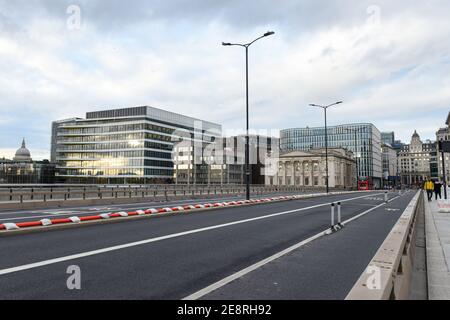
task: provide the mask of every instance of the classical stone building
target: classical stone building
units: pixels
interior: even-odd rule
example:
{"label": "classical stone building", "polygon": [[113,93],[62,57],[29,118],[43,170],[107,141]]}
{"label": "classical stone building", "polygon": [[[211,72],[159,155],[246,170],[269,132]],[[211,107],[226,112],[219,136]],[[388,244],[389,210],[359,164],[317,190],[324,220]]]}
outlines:
{"label": "classical stone building", "polygon": [[[381,187],[382,183],[382,165],[381,142],[381,133],[373,124],[367,123],[354,123],[352,124],[345,124],[337,126],[330,126],[327,128],[328,144],[328,148],[343,148],[353,152],[358,162],[358,175],[360,180],[367,180],[375,188]],[[280,152],[303,151],[307,151],[320,148],[325,148],[325,128],[321,127],[313,128],[308,127],[304,128],[296,128],[280,130]]]}
{"label": "classical stone building", "polygon": [[399,152],[398,157],[399,168],[402,184],[407,185],[413,185],[420,186],[427,178],[432,177],[431,169],[434,165],[434,162],[438,160],[432,156],[436,151],[436,143],[429,141],[425,143],[421,141],[419,134],[415,131],[412,137],[410,145],[404,145],[401,151]]}
{"label": "classical stone building", "polygon": [[[280,155],[279,159],[270,164],[266,176],[266,185],[289,185],[313,187],[322,187],[326,186],[326,162],[325,149],[315,149],[308,151],[294,151]],[[354,157],[352,152],[345,149],[337,148],[328,150],[329,178],[329,186],[332,188],[356,188],[356,167]]]}

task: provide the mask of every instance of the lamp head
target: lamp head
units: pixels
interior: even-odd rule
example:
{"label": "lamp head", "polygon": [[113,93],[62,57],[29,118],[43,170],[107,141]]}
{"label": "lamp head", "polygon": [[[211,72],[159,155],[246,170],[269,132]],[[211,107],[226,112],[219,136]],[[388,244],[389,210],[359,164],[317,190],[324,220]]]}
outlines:
{"label": "lamp head", "polygon": [[231,46],[231,43],[222,42],[222,45],[225,46]]}
{"label": "lamp head", "polygon": [[275,34],[275,32],[271,31],[269,31],[265,33],[264,36],[265,37],[270,36]]}

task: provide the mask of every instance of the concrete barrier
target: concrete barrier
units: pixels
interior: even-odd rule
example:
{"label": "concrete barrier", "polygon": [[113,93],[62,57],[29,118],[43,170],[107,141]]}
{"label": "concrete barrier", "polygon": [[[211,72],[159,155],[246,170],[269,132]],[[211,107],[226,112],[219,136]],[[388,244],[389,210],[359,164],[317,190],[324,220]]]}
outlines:
{"label": "concrete barrier", "polygon": [[424,212],[424,198],[423,194],[420,190],[414,197],[397,222],[365,270],[347,296],[345,300],[407,300],[409,295],[413,270],[412,266],[414,259],[417,216]]}

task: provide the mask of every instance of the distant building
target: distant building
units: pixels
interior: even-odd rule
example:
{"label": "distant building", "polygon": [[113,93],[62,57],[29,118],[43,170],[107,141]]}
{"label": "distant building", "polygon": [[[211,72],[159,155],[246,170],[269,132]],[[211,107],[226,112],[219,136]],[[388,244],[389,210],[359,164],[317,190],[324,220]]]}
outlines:
{"label": "distant building", "polygon": [[[250,174],[250,179],[251,183],[256,185],[265,184],[265,171],[266,161],[271,157],[276,157],[279,153],[279,138],[271,137],[260,135],[249,135],[249,159],[251,171]],[[245,144],[245,136],[241,134],[238,138],[242,139],[242,143]]]}
{"label": "distant building", "polygon": [[398,167],[398,162],[397,153],[395,149],[391,145],[386,143],[382,143],[382,151],[383,173],[384,185],[393,186],[399,184]]}
{"label": "distant building", "polygon": [[30,152],[26,147],[25,139],[23,139],[21,147],[16,152],[12,161],[4,158],[0,160],[0,183],[5,184],[48,184],[55,183],[55,179],[56,165],[51,163],[47,160],[41,161],[33,161]]}
{"label": "distant building", "polygon": [[52,160],[58,164],[59,175],[64,181],[74,183],[111,183],[115,184],[130,183],[172,183],[176,178],[172,155],[175,144],[182,140],[189,141],[188,146],[196,156],[191,159],[190,180],[199,183],[207,180],[202,157],[202,149],[216,140],[221,135],[222,127],[218,124],[147,106],[91,112],[86,113],[86,119],[75,118],[53,122],[52,127]]}
{"label": "distant building", "polygon": [[[212,144],[204,148],[202,156],[204,161],[202,164],[197,166],[194,174],[193,165],[189,166],[194,156],[193,151],[193,146],[180,145],[176,145],[174,150],[176,155],[175,164],[175,184],[243,184],[246,182],[245,171],[245,153],[246,135],[241,135],[224,138],[219,138]],[[266,161],[273,154],[277,155],[279,142],[277,138],[258,135],[249,135],[249,142],[250,183],[256,185],[265,183],[265,179],[264,172]]]}
{"label": "distant building", "polygon": [[381,142],[385,144],[394,145],[395,141],[395,133],[393,132],[381,132]]}
{"label": "distant building", "polygon": [[230,138],[217,138],[214,143],[210,144],[204,148],[197,151],[197,164],[194,163],[195,155],[195,149],[193,145],[184,143],[174,145],[174,152],[175,156],[174,179],[175,184],[193,185],[200,184],[212,184],[216,185],[231,184],[244,184],[244,169],[245,153],[235,153],[235,147],[238,142],[237,136]]}
{"label": "distant building", "polygon": [[[382,183],[382,171],[381,138],[380,131],[372,124],[364,123],[352,124],[328,127],[328,144],[330,148],[342,148],[350,150],[354,153],[358,163],[358,171],[359,180],[366,180],[370,182],[374,188],[380,188]],[[325,131],[324,127],[312,128],[298,128],[282,130],[280,133],[280,152],[283,153],[294,151],[306,151],[319,148],[325,148]],[[356,141],[354,131],[357,130]]]}
{"label": "distant building", "polygon": [[[441,128],[437,131],[436,135],[437,141],[450,141],[450,111],[449,113],[446,122],[447,127]],[[442,155],[440,149],[439,151],[439,146],[437,146],[436,154],[437,160],[437,167],[438,173],[437,175],[438,179],[443,179],[443,168]],[[445,166],[447,181],[449,181],[450,175],[450,154],[446,153],[444,155]]]}
{"label": "distant building", "polygon": [[432,177],[431,168],[434,160],[432,154],[436,152],[436,143],[429,141],[423,143],[420,138],[419,134],[415,131],[412,137],[410,145],[404,145],[399,154],[399,168],[402,184],[409,185],[414,185],[418,186],[423,184],[426,179]]}
{"label": "distant building", "polygon": [[[275,160],[268,167],[272,166],[272,174],[266,175],[266,184],[268,185],[318,187],[326,187],[326,162],[325,149],[314,149],[309,151],[296,151],[290,152],[280,155],[279,159]],[[329,188],[356,188],[356,163],[352,152],[341,148],[331,148],[328,155],[329,169]]]}

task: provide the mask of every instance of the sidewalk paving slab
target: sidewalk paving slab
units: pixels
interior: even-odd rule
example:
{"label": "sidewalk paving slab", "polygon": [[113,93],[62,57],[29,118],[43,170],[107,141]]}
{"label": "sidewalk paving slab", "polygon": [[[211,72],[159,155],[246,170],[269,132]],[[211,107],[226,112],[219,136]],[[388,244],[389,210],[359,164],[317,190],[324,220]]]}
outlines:
{"label": "sidewalk paving slab", "polygon": [[438,204],[436,200],[429,202],[425,200],[425,213],[426,235],[427,268],[428,286],[428,296],[430,300],[450,300],[450,214],[438,212]]}

